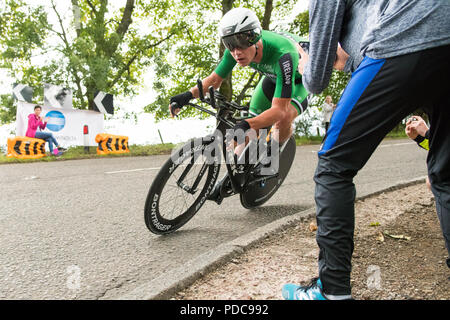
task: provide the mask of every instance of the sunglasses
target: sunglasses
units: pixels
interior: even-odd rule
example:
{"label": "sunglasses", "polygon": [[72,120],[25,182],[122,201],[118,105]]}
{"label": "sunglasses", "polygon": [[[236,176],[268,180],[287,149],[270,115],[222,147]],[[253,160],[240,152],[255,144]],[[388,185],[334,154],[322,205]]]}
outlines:
{"label": "sunglasses", "polygon": [[249,33],[239,33],[233,35],[222,38],[222,41],[225,47],[231,51],[235,50],[236,49],[246,49],[255,44],[253,43],[254,39],[254,35],[253,35]]}

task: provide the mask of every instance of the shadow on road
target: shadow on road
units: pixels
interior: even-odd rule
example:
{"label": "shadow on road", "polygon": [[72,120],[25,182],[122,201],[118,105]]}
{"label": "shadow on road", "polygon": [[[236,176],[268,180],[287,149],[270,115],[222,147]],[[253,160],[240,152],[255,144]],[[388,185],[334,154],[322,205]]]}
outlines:
{"label": "shadow on road", "polygon": [[262,214],[267,215],[274,214],[280,215],[280,212],[284,213],[280,216],[286,216],[294,214],[305,210],[309,208],[310,207],[305,206],[295,205],[277,205],[275,206],[265,206],[252,209],[248,209],[250,210],[247,212],[254,213],[260,215]]}
{"label": "shadow on road", "polygon": [[234,215],[227,215],[225,214],[220,216],[216,215],[217,222],[215,226],[209,225],[189,225],[189,223],[173,233],[167,235],[152,237],[151,244],[164,244],[164,246],[169,246],[188,239],[192,242],[200,242],[203,240],[208,243],[211,237],[223,239],[230,238],[234,238],[231,231],[253,223],[254,225],[261,226],[281,218],[300,212],[309,208],[308,206],[292,205],[274,205],[272,206],[267,206],[251,209],[242,214]]}

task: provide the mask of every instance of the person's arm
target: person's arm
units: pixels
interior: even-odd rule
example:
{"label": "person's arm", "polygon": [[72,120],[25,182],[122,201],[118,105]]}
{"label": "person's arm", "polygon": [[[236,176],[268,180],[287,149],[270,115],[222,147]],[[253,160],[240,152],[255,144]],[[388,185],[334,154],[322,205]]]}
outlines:
{"label": "person's arm", "polygon": [[275,67],[275,72],[277,76],[276,85],[273,99],[272,100],[272,107],[261,114],[257,117],[247,120],[250,125],[250,127],[256,130],[270,126],[282,120],[289,115],[289,110],[294,88],[295,80],[295,70],[297,70],[298,64],[298,55],[296,54],[287,53],[280,57],[278,63]]}
{"label": "person's arm", "polygon": [[37,128],[36,121],[34,117],[30,115],[29,117],[28,124],[28,130],[36,130]]}
{"label": "person's arm", "polygon": [[[407,121],[405,131],[408,137],[415,141],[420,147],[426,150],[429,150],[429,137],[430,133],[429,128],[423,119],[419,116],[415,116]],[[414,117],[416,119],[413,121]]]}
{"label": "person's arm", "polygon": [[[202,80],[203,90],[205,95],[209,91],[209,87],[212,86],[216,89],[219,89],[223,81],[223,78],[219,76],[215,71],[211,75]],[[194,87],[189,90],[192,94],[194,98],[199,98],[199,91],[197,86]]]}
{"label": "person's arm", "polygon": [[45,130],[46,126],[47,126],[48,118],[41,118],[41,121],[39,122],[39,126],[41,130]]}
{"label": "person's arm", "polygon": [[309,55],[309,59],[304,66],[303,75],[303,84],[308,91],[314,94],[320,94],[328,85],[336,60],[339,39],[340,37],[342,24],[345,12],[345,1],[341,0],[310,0],[309,9],[310,21],[309,36],[310,40]]}
{"label": "person's arm", "polygon": [[257,117],[245,120],[249,124],[251,129],[257,130],[271,126],[280,121],[288,114],[289,108],[291,108],[291,98],[273,98],[272,103],[272,107],[259,115]]}
{"label": "person's arm", "polygon": [[429,145],[429,132],[428,130],[425,136],[418,135],[414,140],[420,147],[428,151],[430,150]]}
{"label": "person's arm", "polygon": [[[237,62],[234,59],[228,49],[224,53],[222,59],[219,64],[211,75],[202,80],[203,89],[205,94],[207,93],[210,86],[212,86],[216,89],[220,88],[223,81],[232,71]],[[188,103],[191,99],[199,97],[199,91],[196,85],[188,91],[177,95],[171,98],[169,108],[172,118],[180,112],[180,108]],[[172,103],[176,103],[179,107],[179,108],[172,108]]]}

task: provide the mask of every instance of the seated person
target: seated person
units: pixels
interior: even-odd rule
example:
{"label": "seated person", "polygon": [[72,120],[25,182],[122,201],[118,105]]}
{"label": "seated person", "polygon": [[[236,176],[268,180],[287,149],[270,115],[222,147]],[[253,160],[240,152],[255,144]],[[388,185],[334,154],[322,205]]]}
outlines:
{"label": "seated person", "polygon": [[[58,142],[54,137],[52,133],[43,132],[41,131],[37,131],[37,129],[44,130],[46,127],[49,118],[44,118],[40,116],[42,110],[41,106],[37,105],[34,109],[34,113],[28,116],[29,121],[28,122],[28,128],[25,136],[32,138],[41,139],[47,141],[49,145],[50,153],[53,155],[61,155],[66,149],[59,146]],[[54,151],[53,144],[55,144],[56,148]]]}

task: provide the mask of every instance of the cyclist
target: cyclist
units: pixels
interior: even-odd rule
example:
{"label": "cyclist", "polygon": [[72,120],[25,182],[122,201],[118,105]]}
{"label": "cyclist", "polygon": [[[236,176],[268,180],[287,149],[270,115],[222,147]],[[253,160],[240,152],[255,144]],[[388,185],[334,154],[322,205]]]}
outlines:
{"label": "cyclist", "polygon": [[[219,25],[219,34],[222,42],[226,48],[221,61],[214,71],[206,78],[202,82],[205,92],[211,86],[218,90],[224,80],[238,63],[242,67],[250,67],[258,71],[263,75],[252,96],[250,104],[249,113],[252,118],[237,123],[233,130],[241,129],[245,132],[251,129],[258,130],[272,126],[279,131],[279,144],[289,139],[292,134],[292,125],[294,121],[307,107],[307,99],[308,93],[302,83],[302,75],[298,72],[299,50],[299,42],[305,42],[305,40],[295,35],[284,32],[278,33],[262,30],[260,22],[255,13],[248,9],[242,8],[234,8],[224,15]],[[171,98],[169,107],[172,117],[178,113],[182,107],[189,103],[191,99],[199,97],[198,87],[193,87],[188,91]]]}
{"label": "cyclist", "polygon": [[[306,40],[295,35],[284,32],[278,33],[262,30],[261,25],[255,13],[248,9],[242,8],[235,8],[226,13],[219,24],[219,35],[226,48],[222,59],[213,73],[202,81],[205,92],[211,86],[218,89],[224,80],[238,63],[242,67],[250,67],[264,74],[252,96],[249,113],[255,117],[236,124],[236,129],[240,128],[246,131],[251,128],[256,130],[275,125],[280,131],[280,143],[286,140],[292,135],[292,124],[296,117],[307,108],[306,98],[308,94],[301,81],[301,75],[297,70],[299,58],[298,43]],[[195,87],[186,92],[172,97],[170,103],[177,103],[175,108],[170,107],[172,116],[176,115],[181,107],[187,104],[191,99],[199,97],[199,90]]]}

